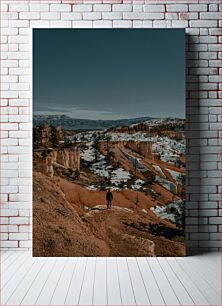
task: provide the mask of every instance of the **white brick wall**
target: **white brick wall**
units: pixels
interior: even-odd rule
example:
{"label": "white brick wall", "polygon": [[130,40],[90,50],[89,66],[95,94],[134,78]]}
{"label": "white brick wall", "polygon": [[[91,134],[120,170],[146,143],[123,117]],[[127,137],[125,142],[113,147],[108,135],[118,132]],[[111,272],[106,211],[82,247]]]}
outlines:
{"label": "white brick wall", "polygon": [[10,249],[25,249],[31,247],[31,170],[32,161],[30,141],[31,133],[31,120],[30,116],[31,104],[31,28],[40,27],[64,27],[71,28],[94,27],[143,28],[161,27],[166,28],[179,27],[186,28],[187,38],[186,54],[187,60],[187,194],[186,228],[187,236],[187,248],[189,253],[200,250],[218,250],[221,246],[221,211],[220,207],[221,193],[220,133],[221,115],[221,45],[219,23],[221,12],[220,0],[88,0],[84,0],[16,1],[1,1],[1,130],[1,248]]}

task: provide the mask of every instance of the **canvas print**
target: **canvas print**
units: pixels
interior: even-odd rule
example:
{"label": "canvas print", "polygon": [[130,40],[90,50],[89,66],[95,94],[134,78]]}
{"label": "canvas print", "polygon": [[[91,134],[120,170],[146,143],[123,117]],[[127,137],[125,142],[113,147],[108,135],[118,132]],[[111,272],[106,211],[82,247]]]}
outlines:
{"label": "canvas print", "polygon": [[33,29],[33,256],[185,256],[185,166],[186,162],[185,135],[185,34],[183,29]]}

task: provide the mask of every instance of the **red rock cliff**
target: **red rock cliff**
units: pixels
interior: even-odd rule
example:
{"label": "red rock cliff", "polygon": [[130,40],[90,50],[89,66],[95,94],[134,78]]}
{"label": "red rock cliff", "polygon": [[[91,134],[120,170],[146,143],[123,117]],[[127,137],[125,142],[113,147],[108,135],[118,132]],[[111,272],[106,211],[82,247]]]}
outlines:
{"label": "red rock cliff", "polygon": [[152,159],[153,157],[152,146],[152,142],[148,141],[140,142],[134,141],[130,141],[128,142],[127,142],[126,146],[138,153],[145,157],[146,158]]}
{"label": "red rock cliff", "polygon": [[51,177],[53,177],[54,173],[54,165],[55,163],[59,164],[64,167],[67,168],[79,170],[80,168],[80,152],[78,148],[68,148],[66,149],[56,149],[43,156],[39,153],[35,153],[34,156],[34,166],[36,170],[45,174]]}

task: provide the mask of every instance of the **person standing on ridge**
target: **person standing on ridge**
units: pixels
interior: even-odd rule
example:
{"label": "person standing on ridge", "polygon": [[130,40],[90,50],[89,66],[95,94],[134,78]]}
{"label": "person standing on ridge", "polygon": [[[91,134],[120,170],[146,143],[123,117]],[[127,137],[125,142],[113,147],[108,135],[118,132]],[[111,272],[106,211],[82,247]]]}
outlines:
{"label": "person standing on ridge", "polygon": [[107,205],[107,209],[111,208],[109,209],[111,209],[113,197],[111,190],[112,189],[109,189],[106,194]]}

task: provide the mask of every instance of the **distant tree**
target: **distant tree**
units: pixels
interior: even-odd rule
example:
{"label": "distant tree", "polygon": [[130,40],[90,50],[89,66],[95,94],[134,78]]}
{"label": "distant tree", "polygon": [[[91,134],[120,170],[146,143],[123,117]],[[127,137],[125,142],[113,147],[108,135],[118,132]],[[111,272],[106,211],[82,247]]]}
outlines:
{"label": "distant tree", "polygon": [[33,128],[33,145],[39,145],[40,143],[40,133],[38,127],[34,127],[36,128]]}
{"label": "distant tree", "polygon": [[77,168],[75,171],[75,179],[79,179],[80,177],[80,172]]}
{"label": "distant tree", "polygon": [[134,173],[136,176],[137,170],[138,162],[136,158],[134,158]]}
{"label": "distant tree", "polygon": [[111,185],[112,184],[111,179],[111,173],[109,170],[108,175],[109,176],[104,178],[104,182],[106,187]]}
{"label": "distant tree", "polygon": [[161,159],[161,155],[162,154],[158,153],[154,156],[156,156],[159,161]]}
{"label": "distant tree", "polygon": [[138,208],[139,199],[138,195],[138,191],[136,197],[135,201],[136,209]]}
{"label": "distant tree", "polygon": [[68,138],[65,138],[64,143],[64,145],[62,145],[66,148],[67,148],[71,147],[73,145],[72,141]]}
{"label": "distant tree", "polygon": [[124,189],[125,182],[124,181],[120,181],[118,185],[118,186],[121,190]]}
{"label": "distant tree", "polygon": [[119,168],[119,161],[118,163],[115,157],[115,153],[111,151],[109,153],[109,159],[108,159],[110,164],[111,164],[116,167]]}
{"label": "distant tree", "polygon": [[154,183],[155,179],[155,174],[152,172],[148,170],[143,173],[146,179],[146,184],[150,185],[150,184]]}
{"label": "distant tree", "polygon": [[97,139],[98,135],[98,133],[97,132],[93,132],[92,137],[93,139]]}
{"label": "distant tree", "polygon": [[59,142],[56,129],[54,126],[50,126],[51,130],[50,137],[50,141],[53,147],[54,147],[58,146]]}
{"label": "distant tree", "polygon": [[166,212],[171,214],[175,214],[177,211],[177,209],[176,208],[172,206],[170,207],[166,206]]}
{"label": "distant tree", "polygon": [[103,178],[100,182],[100,189],[101,191],[105,191],[106,189],[106,184],[104,179]]}
{"label": "distant tree", "polygon": [[175,217],[175,221],[177,225],[182,227],[183,229],[185,225],[185,203],[182,201],[183,202],[179,203],[179,207],[176,211],[174,215]]}
{"label": "distant tree", "polygon": [[186,175],[180,174],[178,178],[179,183],[183,186],[185,186],[186,181],[185,176]]}
{"label": "distant tree", "polygon": [[81,141],[84,142],[86,141],[85,135],[83,133],[80,138]]}
{"label": "distant tree", "polygon": [[110,160],[110,144],[111,136],[110,135],[106,135],[106,139],[107,153],[107,161],[109,164]]}
{"label": "distant tree", "polygon": [[126,180],[128,181],[125,182],[125,184],[127,187],[127,188],[131,189],[133,184],[134,184],[135,180],[134,178],[130,178]]}
{"label": "distant tree", "polygon": [[96,149],[94,150],[95,158],[95,162],[98,162],[100,155],[99,151]]}
{"label": "distant tree", "polygon": [[94,149],[95,162],[97,162],[99,158],[100,154],[99,153],[99,137],[95,137],[93,141],[93,145],[92,145]]}
{"label": "distant tree", "polygon": [[180,198],[184,199],[186,196],[185,189],[186,179],[184,174],[180,174],[180,176],[178,178],[178,182],[180,185],[178,187],[178,194],[180,197]]}

